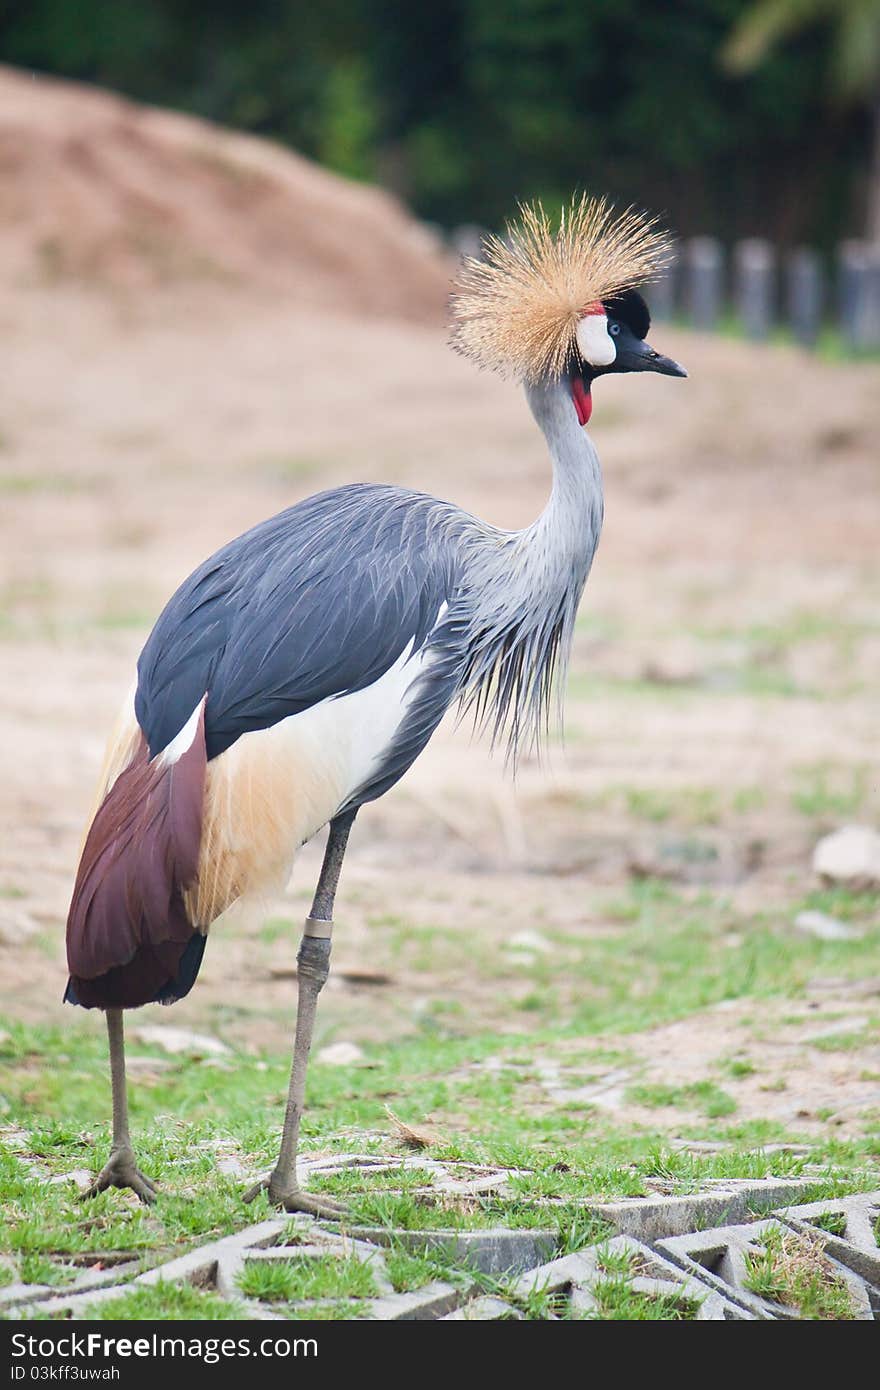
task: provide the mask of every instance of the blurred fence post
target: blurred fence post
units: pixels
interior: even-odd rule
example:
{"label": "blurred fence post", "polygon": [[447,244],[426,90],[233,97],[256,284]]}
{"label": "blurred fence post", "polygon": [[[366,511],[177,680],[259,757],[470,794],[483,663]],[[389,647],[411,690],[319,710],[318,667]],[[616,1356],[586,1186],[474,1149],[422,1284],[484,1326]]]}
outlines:
{"label": "blurred fence post", "polygon": [[838,290],[841,333],[847,346],[855,350],[870,350],[880,347],[880,250],[858,241],[845,241],[839,246],[838,273]]}
{"label": "blurred fence post", "polygon": [[723,284],[724,259],[721,245],[716,239],[709,237],[697,237],[688,241],[686,249],[684,302],[689,319],[694,327],[703,330],[711,330],[716,326],[721,307]]}
{"label": "blurred fence post", "polygon": [[455,253],[460,257],[472,257],[476,259],[482,259],[483,240],[487,234],[484,228],[474,224],[464,224],[452,229],[449,238],[450,245]]}
{"label": "blurred fence post", "polygon": [[735,250],[735,300],[738,313],[746,335],[751,339],[762,340],[767,338],[775,317],[776,262],[774,250],[767,241],[759,238],[750,238],[737,243]]}
{"label": "blurred fence post", "polygon": [[652,317],[659,321],[668,321],[674,316],[676,305],[676,293],[680,268],[680,260],[677,248],[672,251],[667,268],[661,274],[647,289]]}
{"label": "blurred fence post", "polygon": [[805,346],[814,346],[821,328],[825,296],[824,277],[821,260],[817,252],[807,247],[799,247],[792,250],[787,258],[785,270],[785,308],[787,321],[797,342]]}

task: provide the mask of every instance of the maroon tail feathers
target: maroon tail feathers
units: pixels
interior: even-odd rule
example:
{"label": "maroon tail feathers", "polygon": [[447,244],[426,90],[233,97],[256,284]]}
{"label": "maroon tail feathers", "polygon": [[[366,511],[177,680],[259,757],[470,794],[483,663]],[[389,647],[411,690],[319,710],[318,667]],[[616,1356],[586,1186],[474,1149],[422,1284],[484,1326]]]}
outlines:
{"label": "maroon tail feathers", "polygon": [[65,999],[88,1008],[134,1007],[156,1000],[168,1003],[188,992],[197,972],[204,944],[188,919],[183,894],[197,878],[206,774],[206,755],[203,702],[193,743],[174,763],[164,765],[161,755],[151,761],[143,734],[134,759],[116,780],[96,814],[83,849],[67,923],[67,952],[70,978]]}

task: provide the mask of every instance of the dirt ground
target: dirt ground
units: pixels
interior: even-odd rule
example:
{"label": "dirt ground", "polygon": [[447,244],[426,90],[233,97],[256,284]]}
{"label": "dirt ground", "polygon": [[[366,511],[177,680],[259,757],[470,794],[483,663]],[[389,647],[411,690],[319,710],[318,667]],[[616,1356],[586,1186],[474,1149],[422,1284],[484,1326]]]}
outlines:
{"label": "dirt ground", "polygon": [[[400,787],[361,815],[347,863],[339,914],[340,981],[327,993],[326,1036],[364,1040],[403,1032],[438,997],[502,1030],[523,1024],[508,1015],[546,930],[609,931],[601,906],[610,892],[645,874],[705,887],[742,914],[793,901],[813,887],[808,860],[817,834],[854,812],[862,819],[878,812],[877,689],[880,374],[875,365],[829,365],[791,350],[703,338],[657,325],[654,340],[690,367],[687,383],[646,378],[601,382],[591,429],[604,462],[607,497],[606,528],[581,613],[568,700],[566,747],[556,742],[544,767],[528,761],[513,787],[500,760],[449,721]],[[58,285],[5,290],[0,298],[5,360],[0,400],[0,612],[2,805],[0,1009],[9,1016],[63,1021],[63,925],[82,829],[107,729],[154,615],[188,569],[233,534],[317,488],[356,479],[392,480],[447,496],[500,524],[522,525],[542,508],[550,479],[543,444],[516,389],[476,373],[447,349],[441,330],[398,322],[319,316],[290,302],[190,286],[136,301]],[[304,850],[285,899],[265,907],[276,932],[250,919],[217,926],[197,990],[175,1010],[175,1024],[220,1026],[237,1040],[283,1047],[289,1036],[296,930],[317,870],[319,845]],[[692,1048],[741,1046],[735,1018],[721,1011],[675,1023],[640,1045],[656,1078],[676,1077]],[[876,1105],[880,1092],[861,1052],[800,1056],[797,1091]],[[444,933],[447,946],[411,972],[378,927],[399,921]],[[527,970],[489,982],[467,967],[473,935],[502,961],[518,948]],[[864,1016],[867,1003],[840,989],[834,1007]],[[386,986],[342,979],[365,968],[390,974]]]}
{"label": "dirt ground", "polygon": [[[360,479],[394,481],[445,496],[503,526],[527,524],[545,503],[551,475],[543,444],[518,390],[476,372],[447,348],[439,315],[438,259],[380,195],[347,191],[300,162],[182,120],[56,90],[43,126],[26,119],[28,159],[15,133],[29,96],[9,74],[0,74],[0,162],[5,171],[0,320],[4,351],[0,398],[0,1013],[71,1026],[60,1000],[64,982],[63,925],[84,822],[107,731],[152,621],[176,585],[204,556],[249,525],[322,487]],[[641,883],[667,882],[688,901],[703,892],[735,951],[738,923],[764,913],[791,914],[814,886],[809,858],[818,834],[846,820],[880,818],[877,679],[880,668],[879,468],[880,372],[875,364],[833,364],[791,349],[695,335],[657,325],[654,342],[688,365],[690,380],[622,379],[599,383],[591,429],[605,466],[607,524],[576,632],[565,733],[543,764],[527,759],[514,787],[498,759],[450,720],[402,784],[358,820],[339,902],[338,969],[322,1010],[323,1037],[359,1041],[404,1034],[434,1010],[507,1033],[529,1024],[529,992],[561,942],[615,939],[614,898]],[[859,1114],[880,1104],[880,1059],[872,1031],[880,983],[814,979],[799,1005],[866,1037],[842,1050],[810,1047],[811,1018],[775,1002],[756,1029],[752,1006],[718,1007],[626,1038],[627,1067],[546,1084],[593,1091],[594,1103],[640,1119],[627,1087],[634,1077],[688,1090],[695,1059],[740,1057],[739,1115],[769,1114],[774,1080],[748,1081],[750,1057],[774,1058],[789,1087],[774,1111],[788,1118]],[[210,1027],[248,1047],[288,1045],[297,929],[320,863],[317,843],[304,850],[287,894],[258,915],[217,925],[197,989],[173,1014],[180,1026]],[[280,270],[284,240],[324,220],[329,236],[308,241],[319,270],[297,279]],[[185,259],[154,254],[173,202]],[[59,192],[46,215],[35,160]],[[195,252],[211,226],[216,253],[207,269]],[[180,151],[200,141],[198,185]],[[386,293],[380,283],[399,255],[407,267]],[[560,983],[562,1007],[576,1003],[577,983]],[[136,234],[147,203],[153,241]],[[66,238],[71,219],[89,233]]]}

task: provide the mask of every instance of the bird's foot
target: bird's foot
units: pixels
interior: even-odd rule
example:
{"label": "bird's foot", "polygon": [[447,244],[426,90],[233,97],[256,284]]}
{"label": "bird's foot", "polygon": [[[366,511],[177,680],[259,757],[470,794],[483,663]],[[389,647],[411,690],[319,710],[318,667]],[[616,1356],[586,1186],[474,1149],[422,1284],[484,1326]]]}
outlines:
{"label": "bird's foot", "polygon": [[346,1206],[331,1199],[306,1193],[299,1188],[296,1183],[285,1185],[277,1180],[274,1173],[253,1184],[243,1195],[243,1201],[250,1204],[261,1192],[266,1191],[272,1204],[290,1213],[301,1212],[325,1219],[338,1220],[347,1213]]}
{"label": "bird's foot", "polygon": [[156,1199],[158,1189],[155,1183],[140,1171],[136,1163],[133,1151],[129,1147],[112,1151],[109,1160],[84,1195],[84,1200],[92,1198],[110,1187],[133,1190],[144,1204],[152,1204]]}

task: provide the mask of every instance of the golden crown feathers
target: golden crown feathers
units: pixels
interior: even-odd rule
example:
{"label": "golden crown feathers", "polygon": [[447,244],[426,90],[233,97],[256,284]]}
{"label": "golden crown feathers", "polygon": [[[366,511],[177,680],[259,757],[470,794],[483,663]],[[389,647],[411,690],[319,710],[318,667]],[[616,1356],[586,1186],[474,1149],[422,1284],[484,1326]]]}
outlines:
{"label": "golden crown feathers", "polygon": [[669,264],[672,243],[653,218],[631,207],[618,215],[605,198],[580,197],[564,210],[555,228],[540,202],[520,206],[520,220],[508,226],[506,237],[491,235],[484,242],[482,259],[465,258],[452,295],[452,346],[482,367],[527,381],[559,377],[576,355],[576,328],[587,307],[655,277]]}

